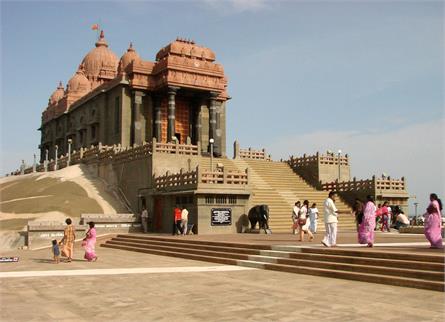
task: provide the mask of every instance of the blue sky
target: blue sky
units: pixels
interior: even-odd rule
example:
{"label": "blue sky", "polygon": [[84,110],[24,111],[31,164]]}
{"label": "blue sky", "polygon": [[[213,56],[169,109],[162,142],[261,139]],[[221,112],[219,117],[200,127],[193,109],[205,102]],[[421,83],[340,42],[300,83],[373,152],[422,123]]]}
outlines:
{"label": "blue sky", "polygon": [[177,37],[193,38],[197,43],[213,49],[229,80],[229,95],[227,129],[229,150],[236,138],[242,146],[265,147],[275,159],[319,151],[342,149],[351,155],[353,175],[362,178],[385,172],[395,177],[406,176],[411,194],[416,195],[423,206],[429,192],[435,191],[444,197],[444,30],[444,2],[385,1],[324,1],[203,1],[73,2],[1,2],[1,174],[17,169],[22,158],[31,163],[33,153],[38,153],[40,116],[59,80],[65,84],[74,73],[83,57],[94,45],[96,34],[90,28],[93,23],[100,23],[110,47],[118,56],[122,55],[131,40],[142,58],[153,61],[157,51]]}

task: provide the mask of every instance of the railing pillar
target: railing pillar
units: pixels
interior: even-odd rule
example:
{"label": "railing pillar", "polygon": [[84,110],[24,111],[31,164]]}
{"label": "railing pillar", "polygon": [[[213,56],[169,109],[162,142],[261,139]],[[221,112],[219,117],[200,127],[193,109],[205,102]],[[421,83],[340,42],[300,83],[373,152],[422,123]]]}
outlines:
{"label": "railing pillar", "polygon": [[234,142],[234,152],[233,150],[234,154],[233,159],[237,159],[240,158],[240,145],[238,141],[236,139]]}

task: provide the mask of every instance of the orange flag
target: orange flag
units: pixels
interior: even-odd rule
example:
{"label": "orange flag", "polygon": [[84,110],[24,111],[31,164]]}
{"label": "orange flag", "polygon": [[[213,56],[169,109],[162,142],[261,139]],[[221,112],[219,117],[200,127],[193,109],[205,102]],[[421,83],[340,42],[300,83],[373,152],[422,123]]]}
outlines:
{"label": "orange flag", "polygon": [[98,30],[99,29],[99,25],[97,24],[93,24],[91,27],[92,30]]}

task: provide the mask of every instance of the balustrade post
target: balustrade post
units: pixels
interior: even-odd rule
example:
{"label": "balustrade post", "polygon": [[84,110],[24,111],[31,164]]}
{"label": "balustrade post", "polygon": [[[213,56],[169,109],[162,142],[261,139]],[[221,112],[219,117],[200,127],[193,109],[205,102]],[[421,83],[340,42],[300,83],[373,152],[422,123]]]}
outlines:
{"label": "balustrade post", "polygon": [[236,139],[234,142],[234,154],[233,159],[238,159],[240,156],[240,145],[238,141]]}

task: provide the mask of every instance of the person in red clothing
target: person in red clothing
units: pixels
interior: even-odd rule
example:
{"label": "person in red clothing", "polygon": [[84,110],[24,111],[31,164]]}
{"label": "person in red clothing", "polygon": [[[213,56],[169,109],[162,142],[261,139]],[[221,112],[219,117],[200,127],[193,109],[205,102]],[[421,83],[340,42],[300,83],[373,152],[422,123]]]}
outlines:
{"label": "person in red clothing", "polygon": [[381,221],[382,223],[381,228],[382,233],[386,227],[386,229],[389,233],[390,231],[390,229],[388,223],[389,210],[388,209],[388,203],[389,202],[385,201],[381,209]]}
{"label": "person in red clothing", "polygon": [[174,209],[174,215],[173,230],[172,235],[181,234],[182,234],[181,220],[182,218],[181,214],[182,212],[180,208],[179,208],[177,204],[176,207]]}

